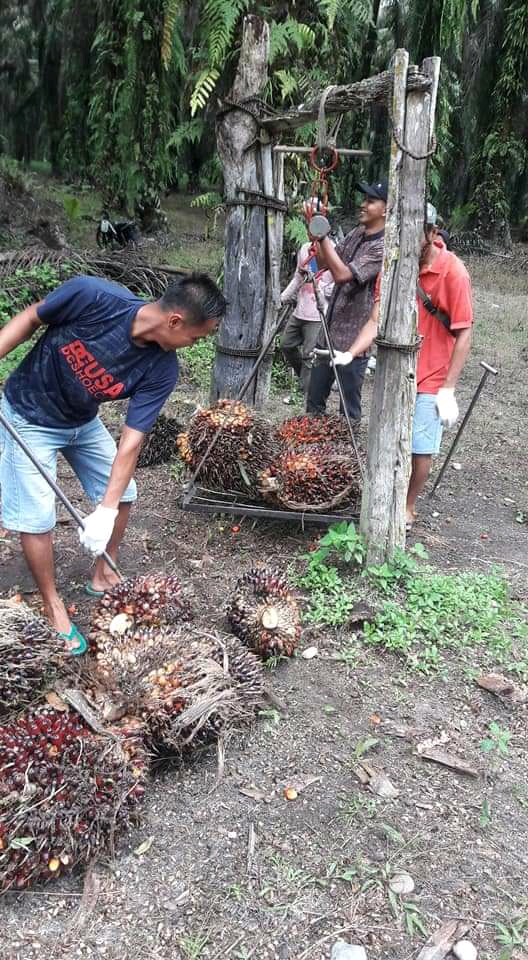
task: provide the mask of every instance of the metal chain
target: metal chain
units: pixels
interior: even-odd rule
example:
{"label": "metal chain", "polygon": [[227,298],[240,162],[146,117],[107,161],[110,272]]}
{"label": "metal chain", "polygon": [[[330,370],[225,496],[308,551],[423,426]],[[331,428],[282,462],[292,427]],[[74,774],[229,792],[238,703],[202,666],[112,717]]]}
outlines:
{"label": "metal chain", "polygon": [[431,147],[425,154],[419,155],[414,153],[405,146],[401,141],[393,120],[391,105],[391,98],[389,95],[387,105],[388,118],[390,124],[392,137],[397,145],[398,149],[408,156],[412,159],[417,161],[422,160],[426,160],[432,156],[433,156],[437,148],[437,143],[433,132],[430,141]]}

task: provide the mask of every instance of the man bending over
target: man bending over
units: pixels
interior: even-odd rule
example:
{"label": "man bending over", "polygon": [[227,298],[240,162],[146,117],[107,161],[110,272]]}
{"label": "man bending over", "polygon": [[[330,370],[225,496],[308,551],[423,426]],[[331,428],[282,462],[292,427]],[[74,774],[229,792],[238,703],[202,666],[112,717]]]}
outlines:
{"label": "man bending over", "polygon": [[[0,332],[0,359],[44,327],[44,332],[5,384],[2,412],[54,479],[59,450],[73,468],[95,509],[85,520],[85,529],[79,533],[82,545],[99,557],[87,592],[98,597],[118,579],[100,555],[106,550],[114,562],[137,494],[133,475],[144,436],[149,432],[178,379],[178,363],[175,351],[215,332],[225,311],[225,299],[213,281],[205,274],[191,274],[169,285],[161,300],[146,303],[122,285],[87,276],[74,277],[12,319]],[[70,619],[55,584],[52,532],[56,522],[54,492],[6,430],[0,465],[3,526],[19,532],[24,555],[42,596],[45,612],[53,627],[63,636],[71,653],[83,653],[87,643]],[[97,415],[100,403],[129,398],[126,420],[118,448]]]}

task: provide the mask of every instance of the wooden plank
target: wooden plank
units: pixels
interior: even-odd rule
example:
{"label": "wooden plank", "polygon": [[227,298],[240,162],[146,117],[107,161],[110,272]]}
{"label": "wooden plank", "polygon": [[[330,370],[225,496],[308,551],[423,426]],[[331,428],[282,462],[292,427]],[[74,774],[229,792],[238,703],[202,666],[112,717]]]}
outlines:
{"label": "wooden plank", "polygon": [[[310,154],[313,148],[311,147],[290,145],[284,144],[274,145],[273,149],[274,153],[295,154]],[[372,151],[360,149],[337,148],[339,156],[368,157],[372,155]]]}
{"label": "wooden plank", "polygon": [[[328,116],[361,109],[373,103],[387,102],[391,95],[393,86],[393,75],[391,70],[349,85],[333,86],[327,97],[325,103],[325,114]],[[283,114],[276,114],[262,120],[262,125],[274,133],[282,130],[293,129],[307,123],[318,119],[320,101],[322,93],[318,93],[314,98]],[[424,93],[431,88],[431,77],[419,72],[416,67],[411,67],[407,77],[407,90]]]}
{"label": "wooden plank", "polygon": [[[280,274],[282,255],[284,213],[273,209],[267,209],[266,215],[267,263],[266,286],[266,298],[262,338],[263,343],[277,325],[277,316],[280,309]],[[280,200],[284,200],[284,155],[274,156],[271,142],[261,145],[261,160],[264,191],[266,195],[275,197]],[[269,394],[273,356],[271,352],[262,362],[256,376],[257,382],[254,394],[254,402],[257,407],[262,407]]]}
{"label": "wooden plank", "polygon": [[[252,367],[255,357],[232,356],[221,352],[221,348],[242,351],[256,350],[261,343],[266,313],[266,285],[267,251],[266,210],[261,206],[229,205],[225,224],[224,291],[228,303],[226,315],[219,332],[217,342],[219,347],[214,364],[211,389],[212,402],[221,396],[235,398]],[[220,115],[217,124],[217,146],[223,168],[225,195],[231,201],[238,199],[242,190],[263,192],[262,167],[259,154],[258,125],[255,119],[245,111],[234,109]],[[233,102],[262,95],[268,73],[269,27],[260,17],[248,16],[244,20],[242,43],[238,67],[230,97]],[[247,400],[252,403],[262,394],[257,373]]]}
{"label": "wooden plank", "polygon": [[[381,309],[380,333],[385,339],[402,345],[414,343],[417,330],[416,288],[419,253],[423,237],[426,178],[426,159],[414,159],[406,150],[419,157],[429,151],[433,109],[438,81],[440,61],[437,57],[423,62],[422,71],[430,80],[428,87],[410,90],[403,77],[407,67],[405,51],[398,51],[395,64],[395,89],[393,103],[394,126],[397,131],[402,114],[401,97],[406,90],[404,137],[396,135],[406,148],[400,161],[395,137],[391,149],[391,194],[400,199],[397,204],[389,202],[389,231]],[[396,547],[405,546],[405,504],[411,465],[412,422],[416,392],[416,354],[379,347],[371,410],[368,439],[367,473],[361,518],[361,529],[367,541],[367,563],[380,563],[391,558]]]}

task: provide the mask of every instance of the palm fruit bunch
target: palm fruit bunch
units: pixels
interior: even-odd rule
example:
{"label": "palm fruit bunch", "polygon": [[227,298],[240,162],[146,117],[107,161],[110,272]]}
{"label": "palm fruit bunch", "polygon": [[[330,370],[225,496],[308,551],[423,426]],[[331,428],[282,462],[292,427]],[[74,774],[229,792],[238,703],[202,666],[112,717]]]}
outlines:
{"label": "palm fruit bunch", "polygon": [[94,734],[79,715],[62,704],[60,710],[45,706],[28,710],[14,722],[0,726],[0,890],[26,887],[36,881],[54,878],[78,865],[87,864],[94,855],[102,853],[113,842],[115,834],[124,831],[135,818],[137,807],[143,796],[147,770],[146,753],[140,738],[123,727],[111,738]]}
{"label": "palm fruit bunch", "polygon": [[271,425],[239,401],[220,399],[209,408],[198,410],[192,418],[187,431],[178,437],[177,444],[181,457],[192,470],[196,468],[217,432],[221,428],[218,440],[200,471],[199,478],[201,484],[210,488],[248,493],[255,492],[259,473],[277,456],[279,447]]}
{"label": "palm fruit bunch", "polygon": [[263,568],[253,568],[238,580],[227,607],[227,618],[234,634],[256,654],[264,659],[281,656],[292,656],[297,646],[301,631],[300,614],[297,602],[292,594],[287,579],[279,572]]}
{"label": "palm fruit bunch", "polygon": [[0,716],[5,716],[34,702],[42,690],[49,686],[58,675],[66,671],[66,659],[64,655],[64,643],[46,621],[37,616],[26,604],[3,600],[0,604]]}
{"label": "palm fruit bunch", "polygon": [[169,462],[175,458],[177,452],[176,441],[182,426],[173,418],[160,414],[152,430],[147,436],[142,447],[137,464],[137,468],[149,467]]}
{"label": "palm fruit bunch", "polygon": [[285,420],[276,430],[276,437],[280,442],[288,447],[297,447],[303,445],[316,443],[316,444],[334,441],[349,441],[350,436],[346,420],[340,416],[322,416],[300,415]]}
{"label": "palm fruit bunch", "polygon": [[359,465],[350,444],[326,443],[305,445],[287,450],[272,465],[262,472],[260,479],[260,490],[265,499],[275,502],[290,509],[304,512],[332,508],[359,498],[361,491],[361,475]]}
{"label": "palm fruit bunch", "polygon": [[111,695],[115,702],[120,695],[125,709],[136,714],[144,724],[146,737],[153,750],[183,752],[192,743],[214,740],[240,722],[249,722],[263,699],[263,673],[258,660],[233,637],[223,641],[215,636],[194,631],[192,635],[187,628],[162,627],[143,629],[127,635],[125,645],[114,658],[111,682]]}
{"label": "palm fruit bunch", "polygon": [[93,614],[89,637],[92,650],[95,650],[102,665],[114,655],[113,651],[126,641],[126,634],[143,627],[156,626],[163,624],[174,624],[191,619],[192,614],[191,605],[184,593],[178,577],[161,573],[149,573],[120,581],[101,598]]}

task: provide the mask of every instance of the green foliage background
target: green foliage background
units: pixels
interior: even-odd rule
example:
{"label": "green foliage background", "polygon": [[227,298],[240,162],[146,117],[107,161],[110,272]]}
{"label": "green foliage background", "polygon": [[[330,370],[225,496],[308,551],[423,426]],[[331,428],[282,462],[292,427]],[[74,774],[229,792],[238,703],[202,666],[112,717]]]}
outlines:
{"label": "green foliage background", "polygon": [[[22,161],[49,160],[54,172],[75,182],[89,181],[101,189],[108,203],[141,213],[144,222],[153,222],[165,187],[222,190],[214,145],[214,118],[217,101],[230,87],[236,66],[243,16],[250,12],[264,16],[271,26],[270,79],[264,97],[276,107],[297,103],[332,83],[349,83],[387,68],[395,48],[406,45],[415,63],[432,54],[443,57],[437,128],[439,148],[430,174],[433,197],[458,226],[475,225],[486,235],[508,240],[510,223],[522,223],[528,215],[528,4],[523,0],[319,0],[313,4],[220,0],[7,0],[0,13],[0,82],[6,93],[0,106],[0,150]],[[386,113],[378,107],[364,114],[344,117],[339,140],[373,148],[373,161],[364,175],[381,175],[386,164],[388,131]],[[339,203],[352,203],[352,188],[358,172],[349,164],[337,180]],[[303,192],[307,169],[301,163],[293,177],[293,188]],[[313,142],[313,127],[298,132],[305,142]]]}

